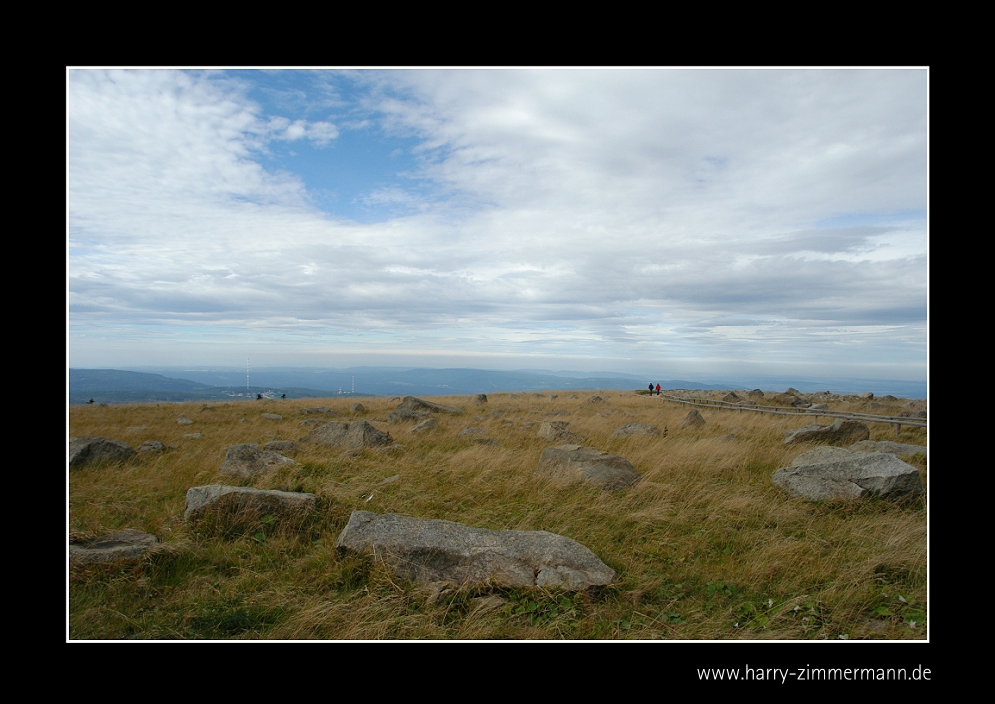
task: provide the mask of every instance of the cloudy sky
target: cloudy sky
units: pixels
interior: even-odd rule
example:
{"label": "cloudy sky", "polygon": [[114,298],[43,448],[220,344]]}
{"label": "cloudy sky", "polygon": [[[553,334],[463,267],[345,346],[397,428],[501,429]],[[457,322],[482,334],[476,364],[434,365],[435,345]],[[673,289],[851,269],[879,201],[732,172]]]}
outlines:
{"label": "cloudy sky", "polygon": [[340,367],[363,364],[630,371],[703,377],[745,372],[922,380],[927,374],[927,71],[923,69],[845,70],[205,70],[67,70],[67,307],[69,364],[74,367],[165,365],[275,365]]}

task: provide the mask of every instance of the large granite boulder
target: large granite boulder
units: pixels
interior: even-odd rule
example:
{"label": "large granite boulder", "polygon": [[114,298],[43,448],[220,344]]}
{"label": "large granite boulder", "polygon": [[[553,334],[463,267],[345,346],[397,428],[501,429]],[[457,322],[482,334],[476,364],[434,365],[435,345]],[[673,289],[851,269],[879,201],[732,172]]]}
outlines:
{"label": "large granite boulder", "polygon": [[393,440],[389,434],[377,429],[365,420],[349,422],[333,421],[311,431],[299,441],[349,449],[356,449],[366,447],[374,447],[393,444]]}
{"label": "large granite boulder", "polygon": [[455,407],[447,406],[430,402],[411,396],[405,396],[399,405],[396,410],[421,411],[433,411],[458,415],[465,413],[462,409]]}
{"label": "large granite boulder", "polygon": [[218,485],[207,485],[190,488],[187,493],[184,518],[189,521],[198,521],[209,516],[220,519],[224,524],[234,525],[238,523],[257,521],[270,514],[284,523],[301,520],[316,507],[316,498],[314,494]]}
{"label": "large granite boulder", "polygon": [[542,452],[536,474],[558,483],[585,482],[591,483],[605,490],[616,490],[625,488],[637,482],[640,476],[631,463],[623,457],[575,444],[568,444],[546,449]]}
{"label": "large granite boulder", "polygon": [[154,545],[158,543],[158,538],[154,535],[133,528],[113,532],[88,540],[70,543],[69,548],[69,562],[74,565],[100,563],[113,563],[124,560],[129,561],[137,560]]}
{"label": "large granite boulder", "polygon": [[856,420],[839,418],[831,425],[812,424],[791,432],[785,440],[785,444],[792,444],[798,442],[814,442],[832,445],[848,446],[860,441],[869,439],[870,431],[867,425]]}
{"label": "large granite boulder", "polygon": [[914,497],[922,493],[923,489],[918,470],[891,454],[863,452],[838,447],[822,446],[797,457],[790,466],[778,469],[773,476],[773,482],[795,495],[817,501],[834,498],[853,499],[873,495],[892,498]]}
{"label": "large granite boulder", "polygon": [[444,583],[458,586],[482,584],[511,587],[539,587],[578,590],[592,586],[611,584],[616,574],[585,546],[569,538],[543,531],[489,530],[443,520],[429,520],[397,515],[355,511],[335,544],[340,551],[364,554],[372,553],[385,562],[395,575],[421,584]]}
{"label": "large granite boulder", "polygon": [[224,460],[219,470],[220,474],[238,477],[244,479],[280,468],[292,466],[296,464],[293,460],[280,454],[276,451],[260,449],[256,443],[246,443],[227,447]]}
{"label": "large granite boulder", "polygon": [[128,443],[92,436],[77,438],[69,437],[69,469],[77,469],[87,465],[102,462],[125,462],[137,453]]}

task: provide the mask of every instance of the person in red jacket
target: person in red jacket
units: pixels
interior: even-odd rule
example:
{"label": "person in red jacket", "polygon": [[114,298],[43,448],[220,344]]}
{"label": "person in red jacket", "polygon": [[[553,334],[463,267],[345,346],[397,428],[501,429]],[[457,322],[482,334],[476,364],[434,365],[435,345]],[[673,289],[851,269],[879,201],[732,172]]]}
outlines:
{"label": "person in red jacket", "polygon": [[659,397],[661,391],[661,387],[659,383],[656,386],[656,393]]}

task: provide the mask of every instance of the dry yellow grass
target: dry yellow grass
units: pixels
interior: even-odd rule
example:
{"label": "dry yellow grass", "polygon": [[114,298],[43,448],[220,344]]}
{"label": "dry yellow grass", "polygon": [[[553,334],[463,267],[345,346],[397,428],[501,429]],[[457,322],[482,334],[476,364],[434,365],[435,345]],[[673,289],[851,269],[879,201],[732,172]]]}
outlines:
{"label": "dry yellow grass", "polygon": [[[594,392],[559,392],[557,399],[531,394],[495,394],[481,407],[468,396],[429,399],[467,410],[460,416],[437,414],[438,428],[413,434],[414,423],[385,423],[385,417],[398,403],[386,398],[363,399],[366,414],[351,414],[344,399],[71,407],[70,434],[123,440],[135,447],[147,439],[177,446],[160,455],[136,458],[123,465],[84,468],[70,472],[69,531],[84,536],[121,528],[139,528],[159,535],[164,545],[135,566],[70,571],[70,637],[75,638],[318,638],[575,639],[658,638],[681,639],[924,638],[926,634],[926,501],[898,504],[879,500],[814,504],[789,497],[770,482],[774,471],[811,447],[783,445],[783,433],[812,419],[701,409],[707,425],[694,431],[679,428],[688,408],[657,397],[602,391],[603,403],[585,402]],[[471,588],[436,591],[397,581],[380,563],[337,554],[334,541],[354,509],[450,520],[490,529],[545,530],[566,535],[589,547],[619,573],[618,583],[597,592],[563,595],[539,591]],[[299,464],[244,483],[257,487],[316,493],[318,512],[300,533],[226,538],[197,531],[182,521],[186,489],[196,485],[237,482],[217,474],[227,445],[303,437],[301,408],[329,405],[347,420],[366,419],[404,445],[404,452],[382,454],[369,450],[347,458],[335,449],[307,446],[295,458]],[[642,475],[640,483],[625,491],[605,494],[586,486],[556,487],[533,476],[542,450],[555,444],[535,436],[543,419],[567,421],[589,446],[626,456]],[[872,438],[925,444],[925,430],[904,428],[900,438],[885,424],[872,424]],[[632,421],[667,429],[666,435],[613,438],[614,430]],[[465,426],[484,428],[495,444],[479,444],[458,435]],[[832,407],[864,410],[867,404],[854,402]],[[281,422],[262,418],[263,412],[282,414]],[[178,426],[180,415],[195,422]]]}

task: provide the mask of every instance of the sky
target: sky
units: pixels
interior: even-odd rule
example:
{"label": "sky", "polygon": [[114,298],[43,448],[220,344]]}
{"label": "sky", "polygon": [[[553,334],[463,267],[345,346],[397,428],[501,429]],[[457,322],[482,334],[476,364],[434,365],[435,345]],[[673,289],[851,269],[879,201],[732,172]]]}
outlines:
{"label": "sky", "polygon": [[928,70],[924,68],[838,69],[478,69],[110,70],[73,67],[67,70],[67,358],[72,368],[215,365],[342,367],[362,365],[599,370],[695,377],[752,373],[923,380],[927,378]]}

